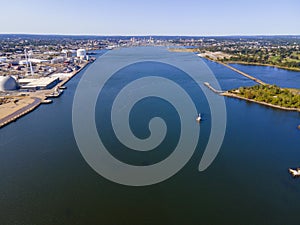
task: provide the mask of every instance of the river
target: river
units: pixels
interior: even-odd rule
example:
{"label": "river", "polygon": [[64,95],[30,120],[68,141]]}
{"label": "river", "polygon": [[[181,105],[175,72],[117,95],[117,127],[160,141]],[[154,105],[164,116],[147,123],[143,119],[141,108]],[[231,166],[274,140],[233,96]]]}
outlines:
{"label": "river", "polygon": [[[81,155],[74,138],[72,127],[72,105],[76,87],[86,68],[66,84],[67,88],[62,96],[54,100],[54,104],[44,105],[0,130],[0,224],[25,224],[75,224],[139,224],[299,224],[298,203],[300,199],[300,179],[292,179],[287,168],[300,166],[300,131],[296,128],[300,121],[299,113],[279,110],[230,98],[225,99],[227,111],[227,127],[223,144],[217,157],[211,166],[203,172],[199,172],[197,168],[210,132],[210,112],[203,93],[199,93],[199,98],[203,105],[202,109],[204,120],[201,126],[201,134],[195,154],[181,171],[166,181],[151,186],[139,187],[124,186],[107,180],[90,168]],[[233,65],[241,70],[267,82],[270,75],[275,84],[286,86],[300,83],[300,73],[285,71],[271,67]],[[216,76],[223,91],[241,86],[251,86],[253,82],[221,65],[210,61],[204,60]],[[133,110],[136,115],[156,116],[157,111],[153,110],[153,103],[161,109],[162,116],[172,114],[174,109],[161,101],[153,102],[157,99],[148,99]],[[140,64],[143,71],[155,69],[157,73],[169,71],[179,83],[187,87],[193,96],[198,92],[180,72],[167,68],[161,68],[152,63]],[[170,152],[162,151],[152,155],[153,157],[143,158],[139,155],[133,156],[136,164],[150,164],[167,156]],[[178,136],[178,125],[175,124],[169,137],[171,141],[164,144],[165,150],[173,146]],[[134,131],[142,137],[146,135],[145,123],[134,125]],[[124,161],[129,160],[128,155],[116,150],[113,154],[119,154]],[[96,109],[96,113],[101,113],[101,107],[106,107],[99,102]],[[179,118],[175,115],[169,118],[167,124]],[[114,146],[113,138],[109,145]],[[291,75],[293,82],[288,82]],[[101,118],[95,120],[100,124]],[[123,75],[129,71],[123,70]]]}

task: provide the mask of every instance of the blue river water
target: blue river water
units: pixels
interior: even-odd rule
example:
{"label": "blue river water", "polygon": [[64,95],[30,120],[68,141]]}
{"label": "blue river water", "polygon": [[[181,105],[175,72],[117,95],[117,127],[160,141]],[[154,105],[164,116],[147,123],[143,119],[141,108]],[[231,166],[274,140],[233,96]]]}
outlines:
{"label": "blue river water", "polygon": [[277,68],[276,67],[262,66],[250,66],[246,65],[232,64],[232,66],[242,71],[246,70],[248,74],[252,75],[259,79],[263,80],[265,82],[270,84],[274,84],[282,87],[295,88],[300,88],[300,84],[299,80],[300,74],[299,72],[286,70]]}
{"label": "blue river water", "polygon": [[[197,169],[210,133],[210,112],[202,92],[198,96],[203,105],[204,119],[198,146],[192,158],[180,172],[164,182],[154,185],[142,187],[132,187],[120,185],[107,180],[92,170],[82,157],[75,141],[72,128],[72,105],[75,91],[78,83],[86,68],[67,83],[65,93],[52,104],[41,106],[36,110],[0,130],[0,224],[41,224],[45,225],[56,224],[173,224],[299,224],[298,203],[300,199],[300,179],[293,179],[288,173],[288,168],[300,166],[300,130],[296,129],[300,121],[299,113],[279,110],[230,98],[225,99],[227,111],[227,127],[223,144],[217,157],[211,166],[202,173]],[[270,81],[282,86],[299,87],[300,81],[300,73],[280,70],[272,67],[234,65],[235,67],[264,81]],[[160,108],[161,117],[172,116],[165,122],[169,125],[176,121],[167,137],[170,141],[164,144],[164,149],[171,149],[179,136],[176,115],[173,108],[158,99],[148,99],[132,110],[137,115],[155,116],[158,112],[152,109],[154,104]],[[214,62],[204,60],[217,78],[223,90],[254,85],[253,82],[230,70]],[[157,152],[143,157],[139,155],[128,155],[119,151],[114,139],[104,135],[108,145],[116,148],[112,154],[118,154],[123,161],[144,165],[154,163],[170,154],[169,150]],[[197,92],[178,71],[170,70],[176,80],[187,86],[192,95]],[[144,123],[131,121],[135,133],[141,137],[147,136]],[[149,62],[142,65],[142,71],[157,69],[157,73],[171,69],[157,67]],[[96,111],[101,113],[101,108],[106,107],[106,103],[97,102]],[[100,132],[101,118],[96,118]],[[102,129],[109,131],[109,126]],[[120,72],[126,75],[127,70]],[[138,120],[143,118],[134,117]]]}

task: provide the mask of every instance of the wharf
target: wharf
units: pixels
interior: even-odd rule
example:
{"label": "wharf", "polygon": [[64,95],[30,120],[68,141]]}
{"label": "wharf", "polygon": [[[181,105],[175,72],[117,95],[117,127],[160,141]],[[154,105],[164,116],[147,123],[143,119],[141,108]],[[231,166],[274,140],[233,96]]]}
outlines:
{"label": "wharf", "polygon": [[33,98],[33,102],[23,107],[18,109],[12,113],[3,117],[4,118],[0,118],[0,128],[12,122],[17,120],[19,118],[34,110],[35,109],[42,103],[42,99],[41,99],[37,97],[31,97],[32,100]]}
{"label": "wharf", "polygon": [[[51,95],[51,93],[53,93],[56,88],[64,88],[63,86],[71,79],[89,64],[90,62],[85,63],[80,69],[76,71],[69,77],[65,79],[56,85],[56,86],[49,90],[43,90],[34,92],[29,94],[29,96],[22,98],[17,101],[18,104],[12,103],[6,103],[11,105],[9,105],[9,106],[5,104],[6,105],[0,105],[0,128],[4,127],[5,126],[30,112],[34,110],[40,105],[43,103],[50,103],[50,101],[47,101],[47,96]],[[53,97],[57,97],[59,96],[55,96]],[[18,98],[17,96],[16,99]]]}

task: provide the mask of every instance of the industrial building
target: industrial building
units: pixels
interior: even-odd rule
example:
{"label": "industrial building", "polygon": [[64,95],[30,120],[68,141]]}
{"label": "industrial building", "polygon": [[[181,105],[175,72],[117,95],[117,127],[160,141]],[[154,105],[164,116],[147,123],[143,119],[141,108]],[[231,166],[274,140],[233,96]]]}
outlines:
{"label": "industrial building", "polygon": [[59,83],[59,78],[57,77],[44,77],[36,79],[31,78],[19,79],[18,81],[21,89],[38,90],[40,90],[49,89],[53,87],[58,83]]}
{"label": "industrial building", "polygon": [[51,62],[49,60],[37,59],[30,58],[27,60],[20,60],[19,63],[21,65],[25,65],[29,62],[34,63],[39,63],[37,64],[42,63],[46,63]]}
{"label": "industrial building", "polygon": [[61,56],[54,58],[51,60],[51,64],[63,63],[65,60],[65,58]]}

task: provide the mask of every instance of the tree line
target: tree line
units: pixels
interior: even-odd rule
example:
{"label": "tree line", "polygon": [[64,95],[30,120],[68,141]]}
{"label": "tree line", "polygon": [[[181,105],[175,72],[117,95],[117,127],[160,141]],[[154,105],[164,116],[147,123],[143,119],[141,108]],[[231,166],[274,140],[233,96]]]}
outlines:
{"label": "tree line", "polygon": [[248,87],[240,87],[239,89],[230,91],[230,92],[246,98],[248,99],[252,99],[261,102],[263,102],[288,108],[299,108],[300,110],[300,90],[293,90],[285,88],[281,88],[275,85],[254,85],[256,86]]}

